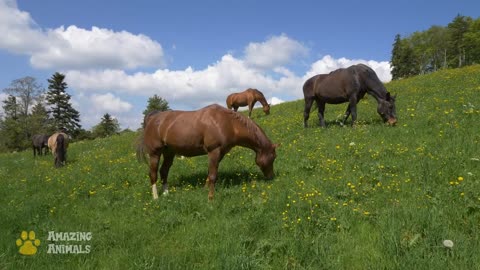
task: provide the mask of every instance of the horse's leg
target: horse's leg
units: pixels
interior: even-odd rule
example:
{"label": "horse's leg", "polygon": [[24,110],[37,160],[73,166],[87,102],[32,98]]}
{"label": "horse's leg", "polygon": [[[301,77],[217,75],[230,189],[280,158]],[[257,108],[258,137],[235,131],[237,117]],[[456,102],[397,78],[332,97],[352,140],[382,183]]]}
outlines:
{"label": "horse's leg", "polygon": [[168,185],[167,181],[169,170],[172,165],[174,160],[175,154],[171,152],[167,152],[163,154],[163,158],[164,157],[162,165],[160,169],[160,176],[162,181],[163,195],[167,195],[168,193]]}
{"label": "horse's leg", "polygon": [[357,112],[356,108],[357,100],[354,98],[350,100],[349,107],[352,119],[351,126],[353,127],[355,122],[357,118]]}
{"label": "horse's leg", "polygon": [[151,153],[149,162],[150,162],[149,166],[150,168],[149,175],[151,183],[153,198],[154,199],[158,199],[158,195],[156,183],[157,181],[158,167],[160,159],[161,154]]}
{"label": "horse's leg", "polygon": [[37,147],[33,146],[33,151],[34,159],[36,156],[36,148]]}
{"label": "horse's leg", "polygon": [[318,113],[319,123],[321,127],[326,127],[324,116],[325,106],[325,102],[324,102],[317,100],[316,99],[318,109]]}
{"label": "horse's leg", "polygon": [[351,108],[350,103],[347,107],[344,117],[343,124],[345,125],[346,122],[351,113]]}
{"label": "horse's leg", "polygon": [[251,115],[255,102],[250,102],[252,103],[249,103],[248,107],[249,109],[249,113],[248,117],[251,118]]}
{"label": "horse's leg", "polygon": [[314,98],[306,97],[305,98],[304,118],[304,127],[307,128],[308,126],[308,121],[312,104],[313,104]]}
{"label": "horse's leg", "polygon": [[222,154],[220,149],[218,148],[208,153],[209,164],[208,171],[208,179],[209,191],[208,198],[210,201],[213,200],[214,196],[215,184],[217,177],[218,170],[219,164],[222,158]]}

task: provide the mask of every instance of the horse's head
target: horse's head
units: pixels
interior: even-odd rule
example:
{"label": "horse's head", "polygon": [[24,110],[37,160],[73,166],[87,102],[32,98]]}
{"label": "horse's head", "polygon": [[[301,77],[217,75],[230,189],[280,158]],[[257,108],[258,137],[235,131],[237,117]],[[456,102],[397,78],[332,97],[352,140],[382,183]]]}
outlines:
{"label": "horse's head", "polygon": [[263,108],[264,113],[267,115],[271,114],[270,113],[270,104],[266,104]]}
{"label": "horse's head", "polygon": [[256,159],[256,163],[260,168],[267,179],[272,179],[274,176],[273,164],[276,157],[276,153],[275,149],[280,145],[276,144],[271,144],[270,146],[263,149],[257,152]]}
{"label": "horse's head", "polygon": [[397,121],[396,114],[395,101],[396,95],[392,97],[388,91],[386,97],[383,101],[383,99],[379,99],[378,104],[377,111],[382,118],[384,122],[386,122],[390,125],[395,125]]}

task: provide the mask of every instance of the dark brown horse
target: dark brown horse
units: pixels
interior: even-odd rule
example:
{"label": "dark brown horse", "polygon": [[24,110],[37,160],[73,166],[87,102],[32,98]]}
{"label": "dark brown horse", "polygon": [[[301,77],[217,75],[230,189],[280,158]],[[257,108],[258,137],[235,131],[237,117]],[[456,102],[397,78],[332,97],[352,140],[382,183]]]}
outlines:
{"label": "dark brown horse", "polygon": [[[303,86],[303,90],[305,106],[304,111],[304,126],[307,127],[307,123],[313,103],[316,99],[315,93],[314,92],[315,84],[320,83],[329,74],[318,74],[306,80]],[[318,105],[317,103],[317,108],[319,109]],[[319,112],[320,114],[320,109]]]}
{"label": "dark brown horse", "polygon": [[[318,114],[321,127],[325,127],[324,112],[326,103],[333,104],[338,104],[348,102],[349,104],[345,113],[345,117],[343,122],[344,124],[350,115],[352,115],[352,127],[357,117],[356,105],[367,93],[375,98],[378,104],[377,111],[382,118],[384,122],[388,122],[389,125],[395,125],[397,121],[396,116],[395,101],[395,97],[391,96],[379,79],[375,72],[369,67],[363,64],[360,64],[336,70],[327,75],[319,75],[315,80],[315,77],[310,78],[304,85],[304,95],[306,86],[313,85],[313,89],[314,99],[318,106]],[[310,110],[309,107],[307,113],[307,100],[306,98],[304,116],[304,126],[307,127],[307,122]]]}
{"label": "dark brown horse", "polygon": [[248,106],[249,110],[249,117],[251,117],[251,113],[254,106],[257,101],[258,101],[262,104],[264,113],[268,115],[270,112],[270,106],[267,102],[262,92],[256,89],[251,88],[239,93],[232,93],[227,97],[226,102],[228,109],[232,109],[232,107],[234,111],[238,111],[238,107]]}
{"label": "dark brown horse", "polygon": [[50,136],[48,140],[48,146],[51,150],[54,157],[54,164],[56,168],[63,166],[66,162],[66,157],[68,145],[68,137],[65,133],[61,132],[57,132]]}
{"label": "dark brown horse", "polygon": [[276,144],[272,144],[261,128],[251,120],[239,113],[234,112],[215,104],[196,111],[177,111],[153,112],[146,116],[144,122],[144,134],[140,138],[137,153],[137,158],[145,158],[145,153],[149,154],[149,162],[150,170],[149,174],[152,187],[153,198],[158,199],[156,183],[158,167],[161,155],[163,155],[163,162],[160,169],[160,177],[162,181],[164,194],[168,194],[167,176],[176,154],[189,157],[207,154],[209,162],[207,184],[209,188],[208,199],[213,199],[219,164],[223,157],[235,146],[242,146],[252,149],[256,154],[256,163],[260,168],[266,178],[271,179],[274,175],[273,164],[276,157]]}
{"label": "dark brown horse", "polygon": [[32,140],[33,154],[35,158],[37,153],[39,156],[46,155],[48,151],[48,140],[49,136],[45,134],[37,134],[32,137]]}

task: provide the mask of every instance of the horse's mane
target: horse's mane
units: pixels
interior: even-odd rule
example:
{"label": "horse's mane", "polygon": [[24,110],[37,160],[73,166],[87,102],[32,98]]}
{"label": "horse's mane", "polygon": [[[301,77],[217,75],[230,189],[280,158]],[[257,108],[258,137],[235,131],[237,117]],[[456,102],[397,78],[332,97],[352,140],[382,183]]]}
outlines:
{"label": "horse's mane", "polygon": [[271,143],[262,129],[252,120],[241,114],[242,113],[235,112],[231,110],[226,110],[232,118],[233,118],[239,122],[246,127],[249,131],[262,146],[267,145]]}

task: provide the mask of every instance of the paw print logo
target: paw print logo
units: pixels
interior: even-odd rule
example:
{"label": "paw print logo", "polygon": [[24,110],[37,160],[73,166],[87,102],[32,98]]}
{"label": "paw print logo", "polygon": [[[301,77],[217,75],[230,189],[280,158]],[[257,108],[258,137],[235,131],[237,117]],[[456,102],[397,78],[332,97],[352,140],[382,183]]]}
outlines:
{"label": "paw print logo", "polygon": [[16,240],[16,244],[19,248],[19,253],[23,255],[33,255],[37,253],[37,248],[40,244],[40,240],[36,239],[35,232],[31,230],[28,234],[27,231],[22,231],[20,238]]}

